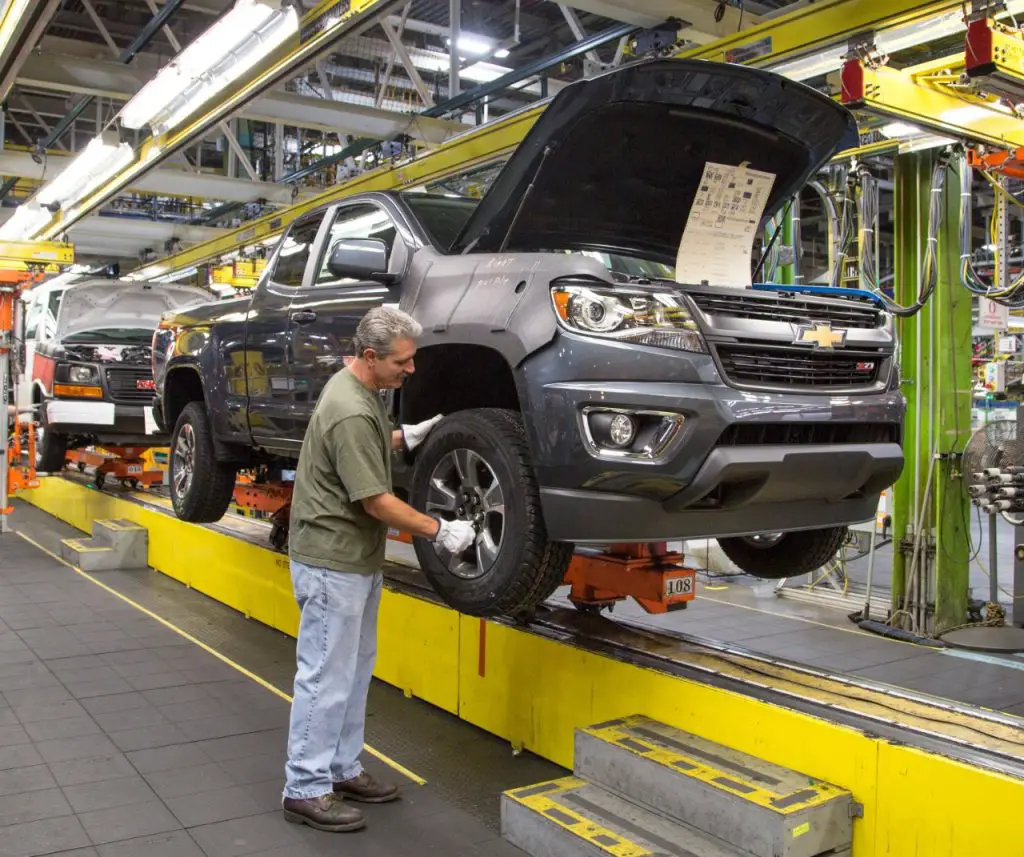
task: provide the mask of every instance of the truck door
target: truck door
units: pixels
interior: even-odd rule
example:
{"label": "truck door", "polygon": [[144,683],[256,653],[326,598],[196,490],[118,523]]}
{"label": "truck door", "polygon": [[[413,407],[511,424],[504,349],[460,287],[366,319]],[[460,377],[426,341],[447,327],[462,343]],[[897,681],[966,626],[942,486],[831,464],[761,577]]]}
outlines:
{"label": "truck door", "polygon": [[373,202],[363,201],[337,207],[325,239],[322,243],[309,285],[294,291],[291,305],[294,405],[301,424],[296,426],[296,438],[301,442],[304,428],[327,381],[344,366],[344,359],[353,353],[352,340],[359,321],[368,310],[386,303],[398,305],[398,291],[376,282],[334,278],[327,266],[331,248],[341,238],[381,238],[387,243],[390,260],[397,249],[405,252],[406,246],[398,236],[394,218],[385,208]]}
{"label": "truck door", "polygon": [[244,380],[247,391],[249,428],[254,441],[263,446],[287,451],[295,448],[294,440],[297,434],[300,442],[302,432],[296,420],[291,364],[292,358],[290,332],[294,326],[288,314],[295,292],[301,289],[312,250],[325,215],[322,209],[297,219],[285,235],[250,305],[246,327],[244,352],[230,355],[231,360],[242,360],[244,367]]}

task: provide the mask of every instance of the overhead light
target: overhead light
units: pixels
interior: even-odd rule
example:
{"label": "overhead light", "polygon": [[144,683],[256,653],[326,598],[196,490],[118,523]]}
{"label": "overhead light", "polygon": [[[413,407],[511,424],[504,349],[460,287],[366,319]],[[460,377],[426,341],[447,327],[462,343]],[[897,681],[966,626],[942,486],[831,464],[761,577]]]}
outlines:
{"label": "overhead light", "polygon": [[34,201],[30,201],[17,207],[14,213],[0,228],[0,240],[18,241],[31,239],[49,222],[52,216],[50,212]]}
{"label": "overhead light", "polygon": [[122,125],[137,130],[148,125],[156,136],[173,128],[280,46],[298,31],[299,19],[296,9],[290,5],[282,9],[280,0],[237,0],[234,7],[169,63],[126,104],[119,117]]}
{"label": "overhead light", "polygon": [[882,135],[888,138],[897,138],[914,136],[924,134],[924,130],[917,126],[905,122],[895,121],[882,126],[879,130]]}
{"label": "overhead light", "polygon": [[56,177],[37,192],[35,199],[42,206],[69,208],[79,201],[134,160],[134,153],[130,145],[118,141],[116,135],[102,132],[90,142]]}
{"label": "overhead light", "polygon": [[993,113],[1000,113],[1004,115],[1012,115],[1012,111],[1000,103],[994,102],[990,105],[971,105],[951,109],[940,114],[939,119],[944,123],[959,126],[975,121],[987,118],[992,118]]}
{"label": "overhead light", "polygon": [[460,71],[460,77],[479,83],[486,83],[495,80],[511,71],[513,69],[495,64],[483,62],[478,62],[465,68]]}
{"label": "overhead light", "polygon": [[[466,33],[461,33],[458,38],[457,43],[458,50],[468,54],[480,56],[489,54],[494,49],[494,42],[484,37]],[[450,49],[451,43],[450,37],[445,40]]]}
{"label": "overhead light", "polygon": [[503,59],[508,58],[511,52],[507,49],[502,48],[494,52],[493,56],[498,59]]}

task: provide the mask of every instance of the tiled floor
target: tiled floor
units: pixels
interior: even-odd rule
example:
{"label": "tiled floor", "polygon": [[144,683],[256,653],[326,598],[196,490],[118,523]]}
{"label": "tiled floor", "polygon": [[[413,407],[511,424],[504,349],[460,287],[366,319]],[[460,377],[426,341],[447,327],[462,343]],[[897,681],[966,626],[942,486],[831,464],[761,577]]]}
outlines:
{"label": "tiled floor", "polygon": [[[374,774],[401,782],[402,801],[366,809],[369,828],[356,834],[332,835],[284,823],[280,809],[288,703],[158,622],[75,573],[15,534],[0,535],[0,857],[70,854],[97,857],[230,857],[254,854],[296,857],[338,852],[354,855],[512,855],[520,853],[497,837],[497,812],[499,791],[561,774],[560,770],[528,755],[514,758],[505,744],[376,684],[371,695],[367,740],[428,780],[427,786],[414,785],[371,757],[365,763]],[[150,571],[114,573],[104,580],[120,591],[133,587],[160,616],[189,618],[194,632],[204,627],[247,651],[250,665],[279,686],[287,686],[294,663],[292,641]],[[18,505],[16,526],[36,536],[59,540],[53,521],[32,508]]]}

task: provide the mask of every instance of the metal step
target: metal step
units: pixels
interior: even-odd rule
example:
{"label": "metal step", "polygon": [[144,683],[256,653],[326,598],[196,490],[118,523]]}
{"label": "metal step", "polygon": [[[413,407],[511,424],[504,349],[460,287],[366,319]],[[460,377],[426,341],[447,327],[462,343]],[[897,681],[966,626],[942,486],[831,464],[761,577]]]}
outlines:
{"label": "metal step", "polygon": [[859,809],[849,792],[644,717],[634,716],[601,724],[576,732],[574,769],[576,776],[675,820],[693,826],[754,857],[817,857],[847,852],[852,846],[852,819]]}
{"label": "metal step", "polygon": [[93,521],[92,539],[75,538],[62,540],[61,555],[65,561],[85,571],[93,572],[148,567],[148,532],[146,528],[126,520],[103,520]]}
{"label": "metal step", "polygon": [[746,857],[741,852],[706,834],[672,821],[575,777],[563,779],[504,793],[501,804],[501,826],[503,838],[533,857]]}

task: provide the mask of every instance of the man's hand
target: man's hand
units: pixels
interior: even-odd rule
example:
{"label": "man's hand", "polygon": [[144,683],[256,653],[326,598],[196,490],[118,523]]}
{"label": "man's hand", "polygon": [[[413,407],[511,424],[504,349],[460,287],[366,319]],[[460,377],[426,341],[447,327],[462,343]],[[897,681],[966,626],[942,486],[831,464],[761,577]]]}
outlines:
{"label": "man's hand", "polygon": [[443,419],[443,415],[439,414],[434,417],[426,421],[413,425],[403,425],[401,429],[403,440],[408,450],[412,451],[424,441],[432,429]]}
{"label": "man's hand", "polygon": [[473,544],[477,535],[476,531],[472,524],[467,521],[451,521],[441,520],[438,533],[433,542],[444,548],[453,555],[459,555]]}

